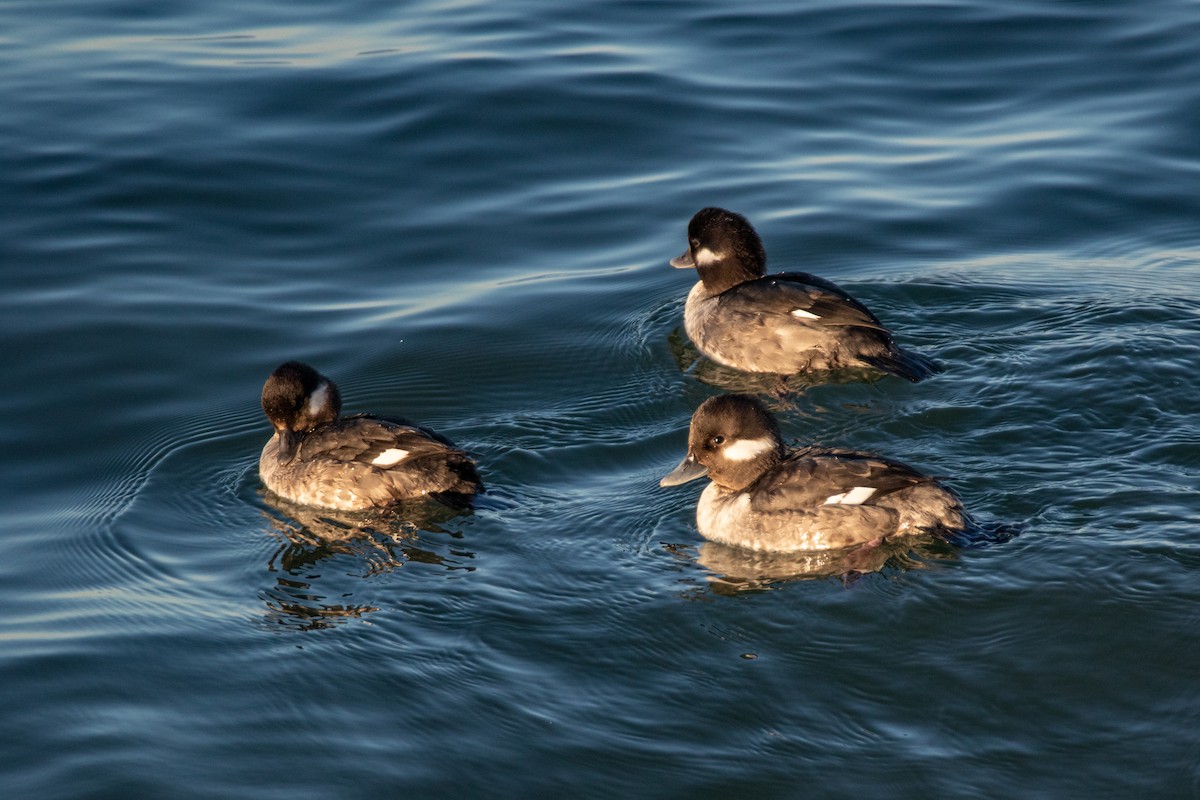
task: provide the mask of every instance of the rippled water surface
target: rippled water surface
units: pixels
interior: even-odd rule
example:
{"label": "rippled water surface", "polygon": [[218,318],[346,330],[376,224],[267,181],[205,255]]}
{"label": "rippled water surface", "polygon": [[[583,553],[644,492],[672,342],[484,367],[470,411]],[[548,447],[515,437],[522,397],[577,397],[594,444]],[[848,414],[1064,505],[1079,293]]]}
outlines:
{"label": "rippled water surface", "polygon": [[[12,2],[0,5],[0,365],[0,444],[0,795],[13,798],[250,797],[1200,797],[1200,376],[1200,4],[1190,0],[1136,2],[530,2]],[[984,534],[886,551],[870,562],[764,558],[704,543],[693,526],[697,484],[664,491],[656,481],[683,456],[688,416],[704,398],[735,388],[766,392],[789,438],[882,451],[946,478],[985,525]],[[725,205],[756,223],[775,269],[802,268],[839,282],[873,308],[905,344],[937,357],[948,369],[928,382],[794,381],[790,395],[698,360],[679,328],[689,277],[665,264],[684,248],[686,220],[702,205]],[[337,515],[283,505],[260,489],[255,462],[270,430],[257,399],[269,370],[292,357],[309,361],[339,382],[348,409],[410,415],[475,452],[491,492],[472,514]]]}

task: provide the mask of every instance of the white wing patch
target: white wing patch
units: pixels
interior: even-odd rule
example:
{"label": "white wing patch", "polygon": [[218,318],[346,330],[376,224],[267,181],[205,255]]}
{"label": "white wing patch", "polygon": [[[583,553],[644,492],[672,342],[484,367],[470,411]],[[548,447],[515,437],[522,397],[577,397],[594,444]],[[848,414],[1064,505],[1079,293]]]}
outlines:
{"label": "white wing patch", "polygon": [[795,309],[790,312],[790,316],[803,319],[820,319],[820,316],[803,309]]}
{"label": "white wing patch", "polygon": [[383,452],[370,462],[372,465],[380,467],[389,467],[393,466],[401,461],[409,455],[409,451],[398,448],[389,448]]}
{"label": "white wing patch", "polygon": [[832,495],[825,500],[823,504],[826,505],[834,504],[857,505],[864,503],[868,499],[877,491],[877,487],[872,487],[858,486],[839,494]]}
{"label": "white wing patch", "polygon": [[736,461],[749,461],[764,453],[775,449],[775,443],[769,438],[739,440],[731,444],[722,451],[725,458]]}

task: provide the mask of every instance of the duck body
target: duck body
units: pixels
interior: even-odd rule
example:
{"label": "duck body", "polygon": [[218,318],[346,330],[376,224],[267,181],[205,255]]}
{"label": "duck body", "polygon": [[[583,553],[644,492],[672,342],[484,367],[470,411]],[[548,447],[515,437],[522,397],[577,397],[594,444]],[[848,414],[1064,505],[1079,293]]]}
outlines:
{"label": "duck body", "polygon": [[340,417],[340,397],[334,383],[300,362],[288,362],[273,372],[263,389],[263,407],[277,430],[260,452],[259,473],[265,487],[283,499],[309,506],[346,511],[366,510],[412,500],[431,498],[452,505],[463,505],[484,489],[473,460],[448,439],[428,429],[399,418],[362,414]]}
{"label": "duck body", "polygon": [[722,543],[760,551],[787,552],[837,549],[902,537],[956,531],[964,528],[968,521],[958,496],[936,480],[900,462],[860,451],[809,447],[790,452],[785,449],[773,419],[757,400],[743,394],[711,398],[698,408],[691,423],[688,455],[678,467],[661,481],[663,485],[675,485],[706,474],[712,479],[697,503],[697,528],[704,537]]}
{"label": "duck body", "polygon": [[[686,333],[701,352],[718,363],[741,371],[790,375],[827,370],[869,367],[883,369],[898,356],[889,334],[867,309],[847,295],[836,294],[830,284],[805,273],[785,273],[746,281],[713,296],[703,281],[697,282],[685,302],[684,325]],[[926,374],[920,367],[909,368],[898,365],[885,371]]]}
{"label": "duck body", "polygon": [[897,346],[890,332],[867,307],[829,280],[801,272],[765,274],[766,256],[758,235],[743,216],[722,209],[708,208],[698,211],[689,224],[689,249],[670,263],[677,268],[695,268],[701,277],[687,296],[684,312],[684,329],[700,352],[720,364],[744,371],[789,375],[844,368],[870,368],[885,371],[915,382],[941,370],[931,359]]}
{"label": "duck body", "polygon": [[762,476],[757,482],[737,491],[712,483],[702,492],[697,505],[697,528],[703,536],[714,541],[755,550],[782,552],[839,549],[874,541],[931,532],[961,530],[965,523],[961,502],[947,488],[901,463],[865,453],[808,448],[795,453]]}

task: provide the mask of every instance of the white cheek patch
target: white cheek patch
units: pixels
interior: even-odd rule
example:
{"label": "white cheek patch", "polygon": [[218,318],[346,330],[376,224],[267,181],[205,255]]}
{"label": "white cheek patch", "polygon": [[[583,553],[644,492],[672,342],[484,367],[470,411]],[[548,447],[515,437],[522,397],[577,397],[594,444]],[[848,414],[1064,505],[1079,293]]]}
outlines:
{"label": "white cheek patch", "polygon": [[824,505],[836,504],[853,505],[858,505],[863,503],[877,492],[877,487],[868,487],[860,486],[855,487],[844,493],[832,495],[824,501]]}
{"label": "white cheek patch", "polygon": [[370,464],[380,467],[391,467],[403,460],[409,455],[409,451],[398,448],[389,448],[376,457]]}
{"label": "white cheek patch", "polygon": [[722,450],[723,456],[727,459],[737,461],[749,461],[767,452],[774,450],[776,446],[774,442],[767,438],[739,440]]}
{"label": "white cheek patch", "polygon": [[328,401],[329,391],[329,383],[322,381],[310,397],[306,408],[308,415],[314,417],[319,415],[326,405]]}
{"label": "white cheek patch", "polygon": [[722,259],[723,255],[714,252],[708,248],[701,248],[695,252],[693,257],[696,264],[702,266],[714,263]]}
{"label": "white cheek patch", "polygon": [[790,312],[790,316],[803,319],[820,319],[820,316],[803,309],[795,309]]}

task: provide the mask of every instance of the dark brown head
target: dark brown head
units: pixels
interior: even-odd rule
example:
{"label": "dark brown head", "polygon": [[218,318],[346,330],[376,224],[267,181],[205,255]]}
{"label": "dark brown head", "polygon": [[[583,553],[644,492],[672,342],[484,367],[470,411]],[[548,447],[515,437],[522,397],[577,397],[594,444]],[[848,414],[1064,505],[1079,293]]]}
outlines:
{"label": "dark brown head", "polygon": [[687,455],[678,467],[659,482],[663,486],[676,485],[707,474],[713,482],[724,488],[735,491],[745,488],[782,460],[785,450],[776,421],[760,402],[749,395],[733,394],[710,398],[698,407],[691,420]]}
{"label": "dark brown head", "polygon": [[721,208],[709,207],[697,212],[688,224],[688,250],[670,262],[675,268],[695,268],[710,294],[718,294],[736,285],[766,275],[766,255],[760,237],[744,216]]}
{"label": "dark brown head", "polygon": [[275,369],[263,386],[261,401],[265,413],[279,435],[280,441],[279,453],[281,462],[291,460],[302,434],[320,425],[336,420],[341,411],[341,399],[336,385],[307,364],[290,360]]}

